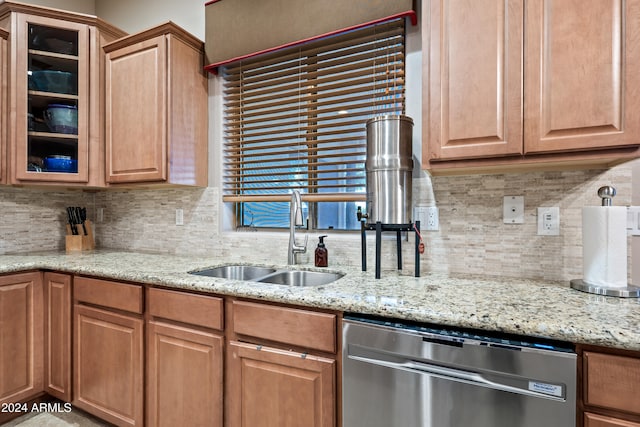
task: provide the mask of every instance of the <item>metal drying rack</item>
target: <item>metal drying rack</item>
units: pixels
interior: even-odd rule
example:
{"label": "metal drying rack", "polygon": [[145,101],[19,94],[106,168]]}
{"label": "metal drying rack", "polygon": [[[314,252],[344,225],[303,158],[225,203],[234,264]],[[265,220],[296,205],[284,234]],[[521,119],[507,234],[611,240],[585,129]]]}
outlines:
{"label": "metal drying rack", "polygon": [[361,244],[362,266],[362,271],[367,271],[366,248],[366,231],[372,230],[376,230],[376,255],[375,278],[380,280],[381,274],[381,254],[382,232],[392,231],[396,232],[397,240],[397,254],[398,270],[402,270],[402,263],[401,232],[406,231],[413,231],[415,234],[415,277],[420,277],[420,246],[422,242],[420,235],[420,220],[414,223],[402,224],[384,224],[379,222],[367,224],[361,219]]}

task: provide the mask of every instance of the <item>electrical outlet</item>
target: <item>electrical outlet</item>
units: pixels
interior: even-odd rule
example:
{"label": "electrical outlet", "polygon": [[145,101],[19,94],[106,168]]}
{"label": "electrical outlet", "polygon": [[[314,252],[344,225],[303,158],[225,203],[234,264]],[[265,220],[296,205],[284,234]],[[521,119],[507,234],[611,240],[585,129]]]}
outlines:
{"label": "electrical outlet", "polygon": [[416,206],[414,209],[414,221],[420,221],[420,226],[421,230],[426,231],[437,231],[439,228],[439,214],[437,206]]}
{"label": "electrical outlet", "polygon": [[104,222],[104,208],[101,207],[97,209],[96,221],[97,223],[101,223]]}
{"label": "electrical outlet", "polygon": [[185,225],[184,224],[184,222],[183,209],[176,209],[175,214],[175,224],[179,226]]}
{"label": "electrical outlet", "polygon": [[559,223],[559,207],[538,207],[537,209],[538,221],[537,234],[547,236],[556,236],[560,234]]}
{"label": "electrical outlet", "polygon": [[520,224],[524,223],[524,196],[504,196],[503,205],[503,222],[506,224]]}
{"label": "electrical outlet", "polygon": [[426,218],[426,222],[423,228],[428,231],[437,231],[439,228],[439,212],[438,207],[434,206],[429,206],[431,207],[427,207]]}

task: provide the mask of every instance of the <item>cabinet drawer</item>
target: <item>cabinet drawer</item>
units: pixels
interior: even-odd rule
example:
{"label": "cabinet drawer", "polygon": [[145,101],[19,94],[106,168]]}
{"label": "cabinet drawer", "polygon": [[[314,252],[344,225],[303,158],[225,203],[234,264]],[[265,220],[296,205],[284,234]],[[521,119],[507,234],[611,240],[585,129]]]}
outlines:
{"label": "cabinet drawer", "polygon": [[633,422],[605,416],[588,413],[584,413],[584,427],[640,427],[640,424]]}
{"label": "cabinet drawer", "polygon": [[77,301],[141,314],[143,311],[143,290],[142,286],[90,278],[76,277],[74,280],[74,299]]}
{"label": "cabinet drawer", "polygon": [[585,404],[625,411],[636,414],[640,414],[640,408],[638,401],[640,394],[640,358],[636,358],[589,352],[584,352],[585,384]]}
{"label": "cabinet drawer", "polygon": [[223,330],[223,302],[222,298],[199,295],[160,289],[150,288],[148,291],[148,311],[153,316],[185,323],[219,330]]}
{"label": "cabinet drawer", "polygon": [[321,351],[336,352],[336,329],[337,321],[335,315],[304,310],[238,301],[233,301],[233,328],[235,333],[242,335],[255,337]]}

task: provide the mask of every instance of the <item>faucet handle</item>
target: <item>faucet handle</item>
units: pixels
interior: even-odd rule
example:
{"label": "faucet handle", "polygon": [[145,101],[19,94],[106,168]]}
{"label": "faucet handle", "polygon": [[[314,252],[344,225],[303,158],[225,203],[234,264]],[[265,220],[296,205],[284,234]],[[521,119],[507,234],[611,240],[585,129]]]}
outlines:
{"label": "faucet handle", "polygon": [[302,245],[298,245],[294,239],[293,245],[293,249],[297,252],[301,253],[305,253],[307,249],[308,238],[308,234],[305,234],[305,237],[304,242]]}

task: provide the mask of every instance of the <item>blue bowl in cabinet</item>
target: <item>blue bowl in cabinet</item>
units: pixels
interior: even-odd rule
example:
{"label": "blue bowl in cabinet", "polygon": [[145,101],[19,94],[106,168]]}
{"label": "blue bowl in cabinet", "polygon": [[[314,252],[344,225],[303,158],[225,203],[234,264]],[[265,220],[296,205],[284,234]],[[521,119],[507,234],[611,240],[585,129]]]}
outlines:
{"label": "blue bowl in cabinet", "polygon": [[43,160],[43,167],[44,171],[49,172],[77,173],[78,168],[77,165],[77,160],[73,159],[69,156],[59,156],[55,155],[53,156],[45,157]]}

